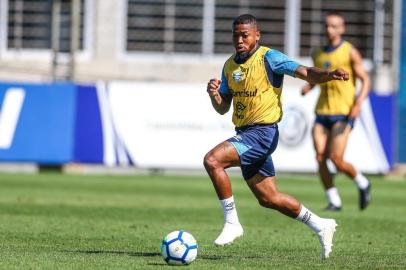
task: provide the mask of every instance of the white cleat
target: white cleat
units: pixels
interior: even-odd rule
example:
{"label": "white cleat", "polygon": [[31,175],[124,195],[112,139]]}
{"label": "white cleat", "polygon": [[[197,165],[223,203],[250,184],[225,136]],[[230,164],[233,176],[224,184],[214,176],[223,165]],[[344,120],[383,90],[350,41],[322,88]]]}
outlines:
{"label": "white cleat", "polygon": [[333,219],[326,219],[324,228],[318,233],[319,238],[321,246],[322,246],[322,259],[324,259],[328,258],[331,251],[332,251],[333,241],[333,237],[336,230],[337,229],[335,229],[337,225],[335,220]]}
{"label": "white cleat", "polygon": [[220,234],[214,242],[215,246],[221,246],[228,245],[234,242],[234,240],[242,236],[243,234],[243,229],[241,225],[242,224],[239,224],[225,223],[221,233]]}

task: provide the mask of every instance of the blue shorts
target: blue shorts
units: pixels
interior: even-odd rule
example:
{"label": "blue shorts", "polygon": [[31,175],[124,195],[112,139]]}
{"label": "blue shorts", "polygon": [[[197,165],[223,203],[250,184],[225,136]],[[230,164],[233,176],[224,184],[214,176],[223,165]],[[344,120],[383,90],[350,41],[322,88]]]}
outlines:
{"label": "blue shorts", "polygon": [[317,114],[316,116],[315,123],[318,123],[325,127],[327,129],[331,130],[334,124],[335,124],[338,122],[342,122],[347,123],[347,125],[351,126],[352,129],[354,125],[354,119],[349,119],[347,115],[319,115]]}
{"label": "blue shorts", "polygon": [[245,180],[248,180],[258,173],[265,177],[270,176],[275,176],[275,170],[271,155],[277,147],[279,134],[277,124],[270,124],[268,125],[254,125],[241,127],[236,129],[237,134],[233,137],[227,140],[229,142],[234,146],[237,151],[240,158],[242,174]]}

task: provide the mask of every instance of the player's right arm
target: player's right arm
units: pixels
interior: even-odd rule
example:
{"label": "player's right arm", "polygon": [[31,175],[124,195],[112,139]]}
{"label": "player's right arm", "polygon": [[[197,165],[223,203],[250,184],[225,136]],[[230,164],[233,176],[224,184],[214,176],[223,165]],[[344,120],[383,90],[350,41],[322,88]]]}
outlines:
{"label": "player's right arm", "polygon": [[305,95],[312,90],[315,86],[315,84],[307,83],[306,85],[302,87],[301,94],[304,96]]}
{"label": "player's right arm", "polygon": [[215,78],[212,78],[208,83],[207,87],[207,91],[211,100],[212,105],[215,110],[220,114],[222,115],[228,112],[230,108],[231,104],[232,96],[226,95],[220,93],[220,89],[222,82],[222,81]]}

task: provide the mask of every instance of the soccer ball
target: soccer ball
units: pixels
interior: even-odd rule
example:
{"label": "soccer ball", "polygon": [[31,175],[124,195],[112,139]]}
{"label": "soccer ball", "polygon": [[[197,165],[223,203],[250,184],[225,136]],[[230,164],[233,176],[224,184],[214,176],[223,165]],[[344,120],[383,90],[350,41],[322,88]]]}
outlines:
{"label": "soccer ball", "polygon": [[183,265],[192,263],[196,259],[198,246],[196,241],[194,237],[189,233],[185,231],[182,230],[178,231],[174,231],[168,234],[163,240],[161,246],[161,254],[164,260],[170,265]]}

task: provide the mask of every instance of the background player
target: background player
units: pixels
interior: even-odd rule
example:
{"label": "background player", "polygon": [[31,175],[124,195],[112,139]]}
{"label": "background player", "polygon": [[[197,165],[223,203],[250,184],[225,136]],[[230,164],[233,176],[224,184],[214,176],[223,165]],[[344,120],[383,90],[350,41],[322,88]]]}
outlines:
{"label": "background player", "polygon": [[[370,80],[362,64],[362,58],[357,49],[352,46],[349,42],[343,40],[342,36],[345,31],[344,17],[337,13],[329,13],[325,19],[328,46],[315,50],[312,56],[315,67],[324,68],[331,70],[341,67],[348,71],[350,75],[346,83],[333,81],[320,84],[320,95],[316,107],[316,118],[312,133],[317,162],[319,167],[319,174],[327,196],[328,202],[327,210],[337,211],[341,210],[342,204],[337,188],[334,186],[333,177],[328,168],[326,162],[329,158],[338,170],[344,173],[354,180],[359,190],[359,205],[360,209],[365,209],[369,203],[370,199],[370,192],[371,184],[362,173],[356,171],[353,165],[347,162],[343,159],[345,150],[351,130],[353,126],[355,118],[359,116],[362,104],[369,92],[370,86]],[[356,78],[361,79],[361,89],[357,98],[355,88]],[[303,87],[302,94],[308,93],[315,85],[311,83]]]}
{"label": "background player", "polygon": [[204,165],[213,183],[224,212],[224,226],[222,231],[215,241],[215,245],[224,245],[232,243],[235,239],[243,235],[243,229],[239,221],[233,196],[230,180],[225,169],[231,167],[240,166],[245,180],[260,204],[265,207],[274,209],[307,225],[318,234],[322,247],[322,258],[327,258],[331,251],[332,241],[336,225],[335,219],[323,219],[314,214],[294,198],[277,190],[275,172],[271,156],[277,145],[278,139],[278,123],[282,118],[281,95],[284,74],[301,78],[313,84],[325,82],[332,80],[348,80],[348,73],[340,69],[333,71],[322,70],[318,68],[304,67],[293,61],[278,51],[259,46],[260,34],[255,17],[246,13],[236,18],[233,23],[233,42],[236,52],[225,63],[222,74],[222,80],[212,79],[208,82],[207,90],[214,108],[218,113],[223,114],[228,111],[233,103],[233,122],[236,127],[237,135],[221,143],[207,153],[204,159]]}

